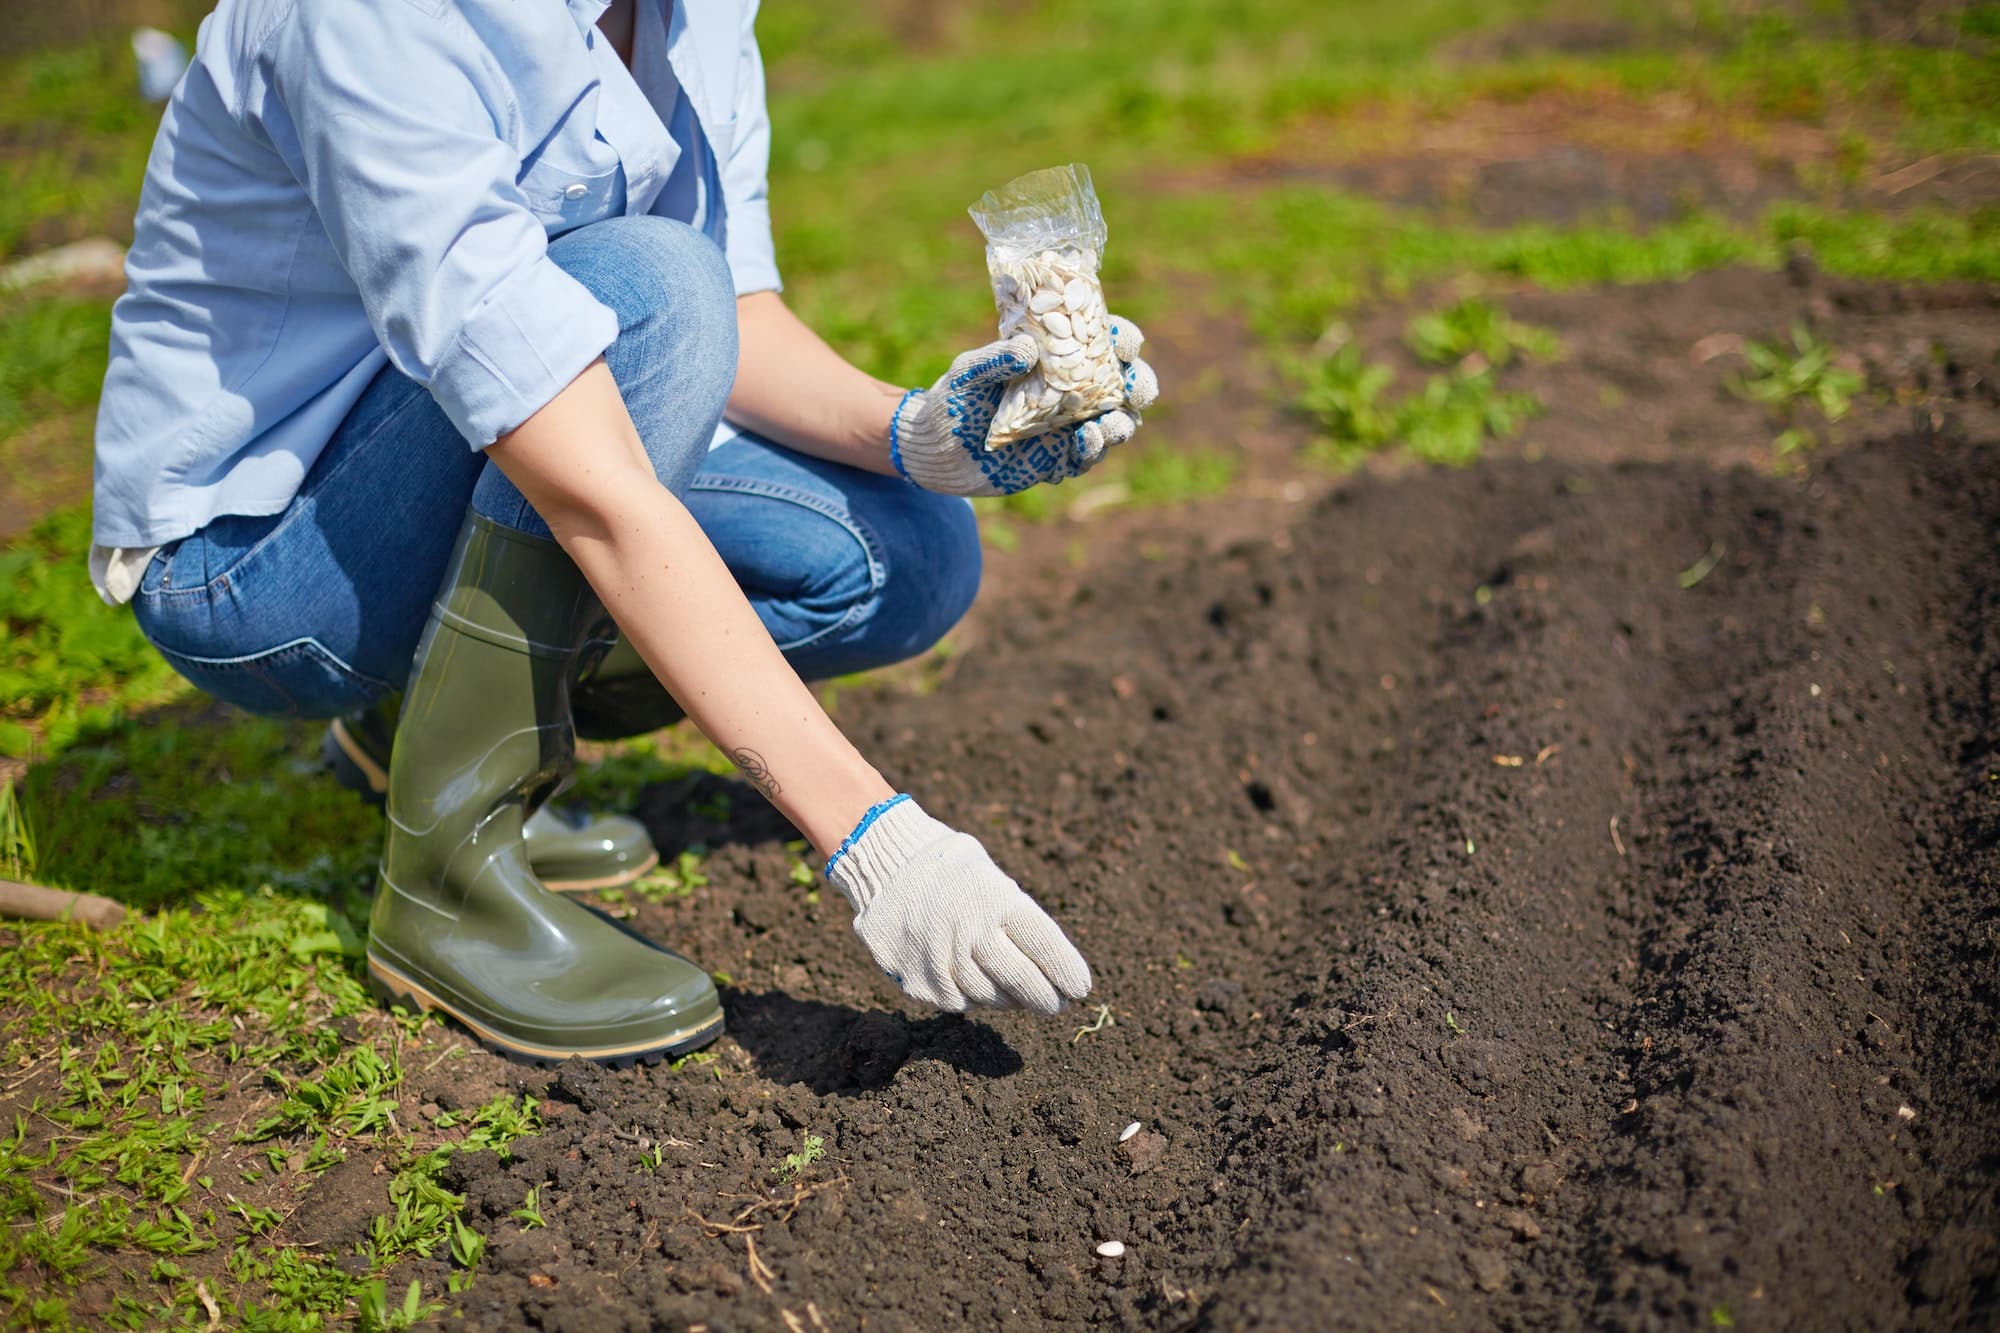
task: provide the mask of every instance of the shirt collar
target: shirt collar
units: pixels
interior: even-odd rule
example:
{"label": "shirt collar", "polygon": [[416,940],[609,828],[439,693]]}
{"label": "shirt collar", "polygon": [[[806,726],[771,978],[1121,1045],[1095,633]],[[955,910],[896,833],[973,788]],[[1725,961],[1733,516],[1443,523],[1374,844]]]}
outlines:
{"label": "shirt collar", "polygon": [[587,36],[609,6],[611,0],[566,0],[567,6],[581,34]]}

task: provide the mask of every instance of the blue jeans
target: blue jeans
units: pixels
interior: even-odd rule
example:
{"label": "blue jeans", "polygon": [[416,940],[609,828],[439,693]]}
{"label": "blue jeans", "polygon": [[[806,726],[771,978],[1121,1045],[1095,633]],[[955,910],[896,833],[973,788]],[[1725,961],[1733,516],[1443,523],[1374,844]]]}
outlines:
{"label": "blue jeans", "polygon": [[[885,665],[923,652],[959,620],[978,588],[980,551],[970,506],[901,481],[808,457],[753,436],[708,449],[734,377],[737,351],[734,298],[721,254],[709,239],[679,223],[643,216],[598,222],[551,242],[550,256],[616,312],[622,332],[605,357],[663,484],[678,494],[718,550],[779,647],[804,678],[822,678]],[[546,537],[548,529],[515,487],[459,434],[425,390],[390,367],[379,374],[356,404],[286,510],[270,517],[223,517],[155,555],[133,603],[139,626],[175,669],[205,692],[258,714],[329,718],[361,709],[402,688],[467,505],[500,523]]]}

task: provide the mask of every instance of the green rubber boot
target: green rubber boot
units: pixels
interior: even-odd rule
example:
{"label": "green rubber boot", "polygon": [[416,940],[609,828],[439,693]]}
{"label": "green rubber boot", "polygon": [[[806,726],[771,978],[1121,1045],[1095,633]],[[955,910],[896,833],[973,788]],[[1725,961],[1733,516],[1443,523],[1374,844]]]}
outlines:
{"label": "green rubber boot", "polygon": [[622,634],[596,643],[602,654],[579,678],[571,699],[578,736],[590,740],[614,740],[649,734],[683,720],[685,713]]}
{"label": "green rubber boot", "polygon": [[574,760],[568,686],[589,629],[603,615],[585,580],[559,546],[468,515],[413,665],[389,773],[387,833],[367,945],[370,975],[392,998],[456,1018],[484,1043],[506,1054],[541,1061],[576,1057],[620,1063],[682,1052],[710,1041],[722,1031],[723,1015],[715,988],[703,969],[571,900],[548,892],[532,873],[522,837],[524,813],[562,786]]}
{"label": "green rubber boot", "polygon": [[[628,815],[592,812],[573,806],[546,803],[531,813],[522,826],[530,866],[546,888],[568,893],[622,886],[643,877],[659,864],[659,855],[643,824]],[[321,743],[322,759],[337,783],[372,803],[381,803],[388,789],[388,772],[401,700],[393,695],[371,709],[332,721]]]}

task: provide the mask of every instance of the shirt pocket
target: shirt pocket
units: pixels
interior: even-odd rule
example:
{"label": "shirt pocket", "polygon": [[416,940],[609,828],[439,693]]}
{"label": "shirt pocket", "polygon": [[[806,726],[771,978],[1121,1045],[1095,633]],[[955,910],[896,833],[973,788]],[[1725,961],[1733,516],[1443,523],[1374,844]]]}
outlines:
{"label": "shirt pocket", "polygon": [[575,168],[543,156],[523,172],[518,183],[530,208],[542,222],[551,237],[622,212],[624,200],[623,166],[614,162],[608,169]]}

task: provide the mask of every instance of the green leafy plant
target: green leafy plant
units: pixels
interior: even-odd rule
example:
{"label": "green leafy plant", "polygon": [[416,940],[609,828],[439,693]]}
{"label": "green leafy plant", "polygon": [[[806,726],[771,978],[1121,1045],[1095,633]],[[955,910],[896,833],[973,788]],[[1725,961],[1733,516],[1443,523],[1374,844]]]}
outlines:
{"label": "green leafy plant", "polygon": [[1337,468],[1350,467],[1362,457],[1400,442],[1410,455],[1424,462],[1463,467],[1479,458],[1488,439],[1509,439],[1540,406],[1531,394],[1498,389],[1492,369],[1459,369],[1428,377],[1423,390],[1398,400],[1383,400],[1395,374],[1387,365],[1366,362],[1352,343],[1308,369],[1306,386],[1297,402],[1320,426],[1321,436],[1307,452],[1308,461]]}
{"label": "green leafy plant", "polygon": [[[717,1065],[720,1057],[714,1050],[701,1050],[670,1059],[669,1066],[673,1071],[678,1072],[691,1066],[697,1067]],[[716,1068],[711,1071],[717,1080],[721,1080],[721,1068]]]}
{"label": "green leafy plant", "polygon": [[464,1221],[462,1217],[452,1219],[450,1235],[450,1253],[457,1270],[447,1276],[447,1291],[455,1295],[470,1286],[473,1272],[483,1257],[487,1243],[486,1238]]}
{"label": "green leafy plant", "polygon": [[1426,462],[1456,467],[1469,466],[1480,457],[1487,439],[1510,439],[1540,407],[1531,394],[1499,390],[1490,369],[1475,372],[1459,371],[1429,377],[1423,391],[1400,404],[1397,415],[1398,431],[1409,453]]}
{"label": "green leafy plant", "polygon": [[632,889],[649,902],[657,905],[672,899],[689,897],[698,890],[707,886],[709,881],[702,869],[703,853],[696,849],[682,850],[671,865],[663,864],[633,884]]}
{"label": "green leafy plant", "polygon": [[543,1228],[546,1224],[539,1207],[539,1184],[529,1189],[522,1205],[511,1212],[511,1216],[526,1229]]}
{"label": "green leafy plant", "polygon": [[438,1124],[442,1129],[469,1119],[472,1126],[458,1147],[466,1151],[493,1150],[504,1160],[510,1156],[510,1145],[518,1139],[539,1133],[543,1125],[537,1112],[541,1102],[524,1093],[519,1099],[506,1095],[496,1097],[465,1118],[449,1111],[439,1117]]}
{"label": "green leafy plant", "polygon": [[1854,396],[1866,386],[1862,375],[1835,364],[1835,350],[1801,323],[1792,325],[1789,348],[1780,343],[1746,342],[1743,352],[1748,371],[1732,373],[1726,380],[1731,390],[1743,398],[1767,406],[1787,427],[1773,443],[1781,456],[1798,452],[1814,444],[1813,432],[1793,420],[1803,406],[1815,407],[1826,422],[1836,422],[1848,415]]}
{"label": "green leafy plant", "polygon": [[1387,365],[1365,361],[1358,344],[1351,343],[1307,366],[1298,404],[1319,425],[1324,453],[1332,459],[1351,459],[1384,447],[1394,438],[1397,427],[1394,410],[1381,399],[1394,380],[1395,372]]}
{"label": "green leafy plant", "polygon": [[801,1150],[787,1155],[778,1167],[773,1168],[773,1173],[781,1183],[792,1183],[809,1167],[825,1155],[824,1142],[820,1135],[808,1134],[803,1137]]}
{"label": "green leafy plant", "polygon": [[1466,298],[1445,309],[1416,317],[1406,329],[1405,342],[1420,359],[1432,365],[1455,365],[1475,355],[1493,367],[1508,365],[1518,352],[1537,360],[1553,359],[1561,352],[1560,342],[1550,330],[1516,321],[1495,305],[1479,298]]}
{"label": "green leafy plant", "polygon": [[400,1305],[390,1306],[385,1283],[378,1279],[362,1286],[357,1303],[357,1323],[364,1333],[382,1333],[413,1328],[443,1308],[441,1304],[424,1302],[420,1279],[412,1279]]}

